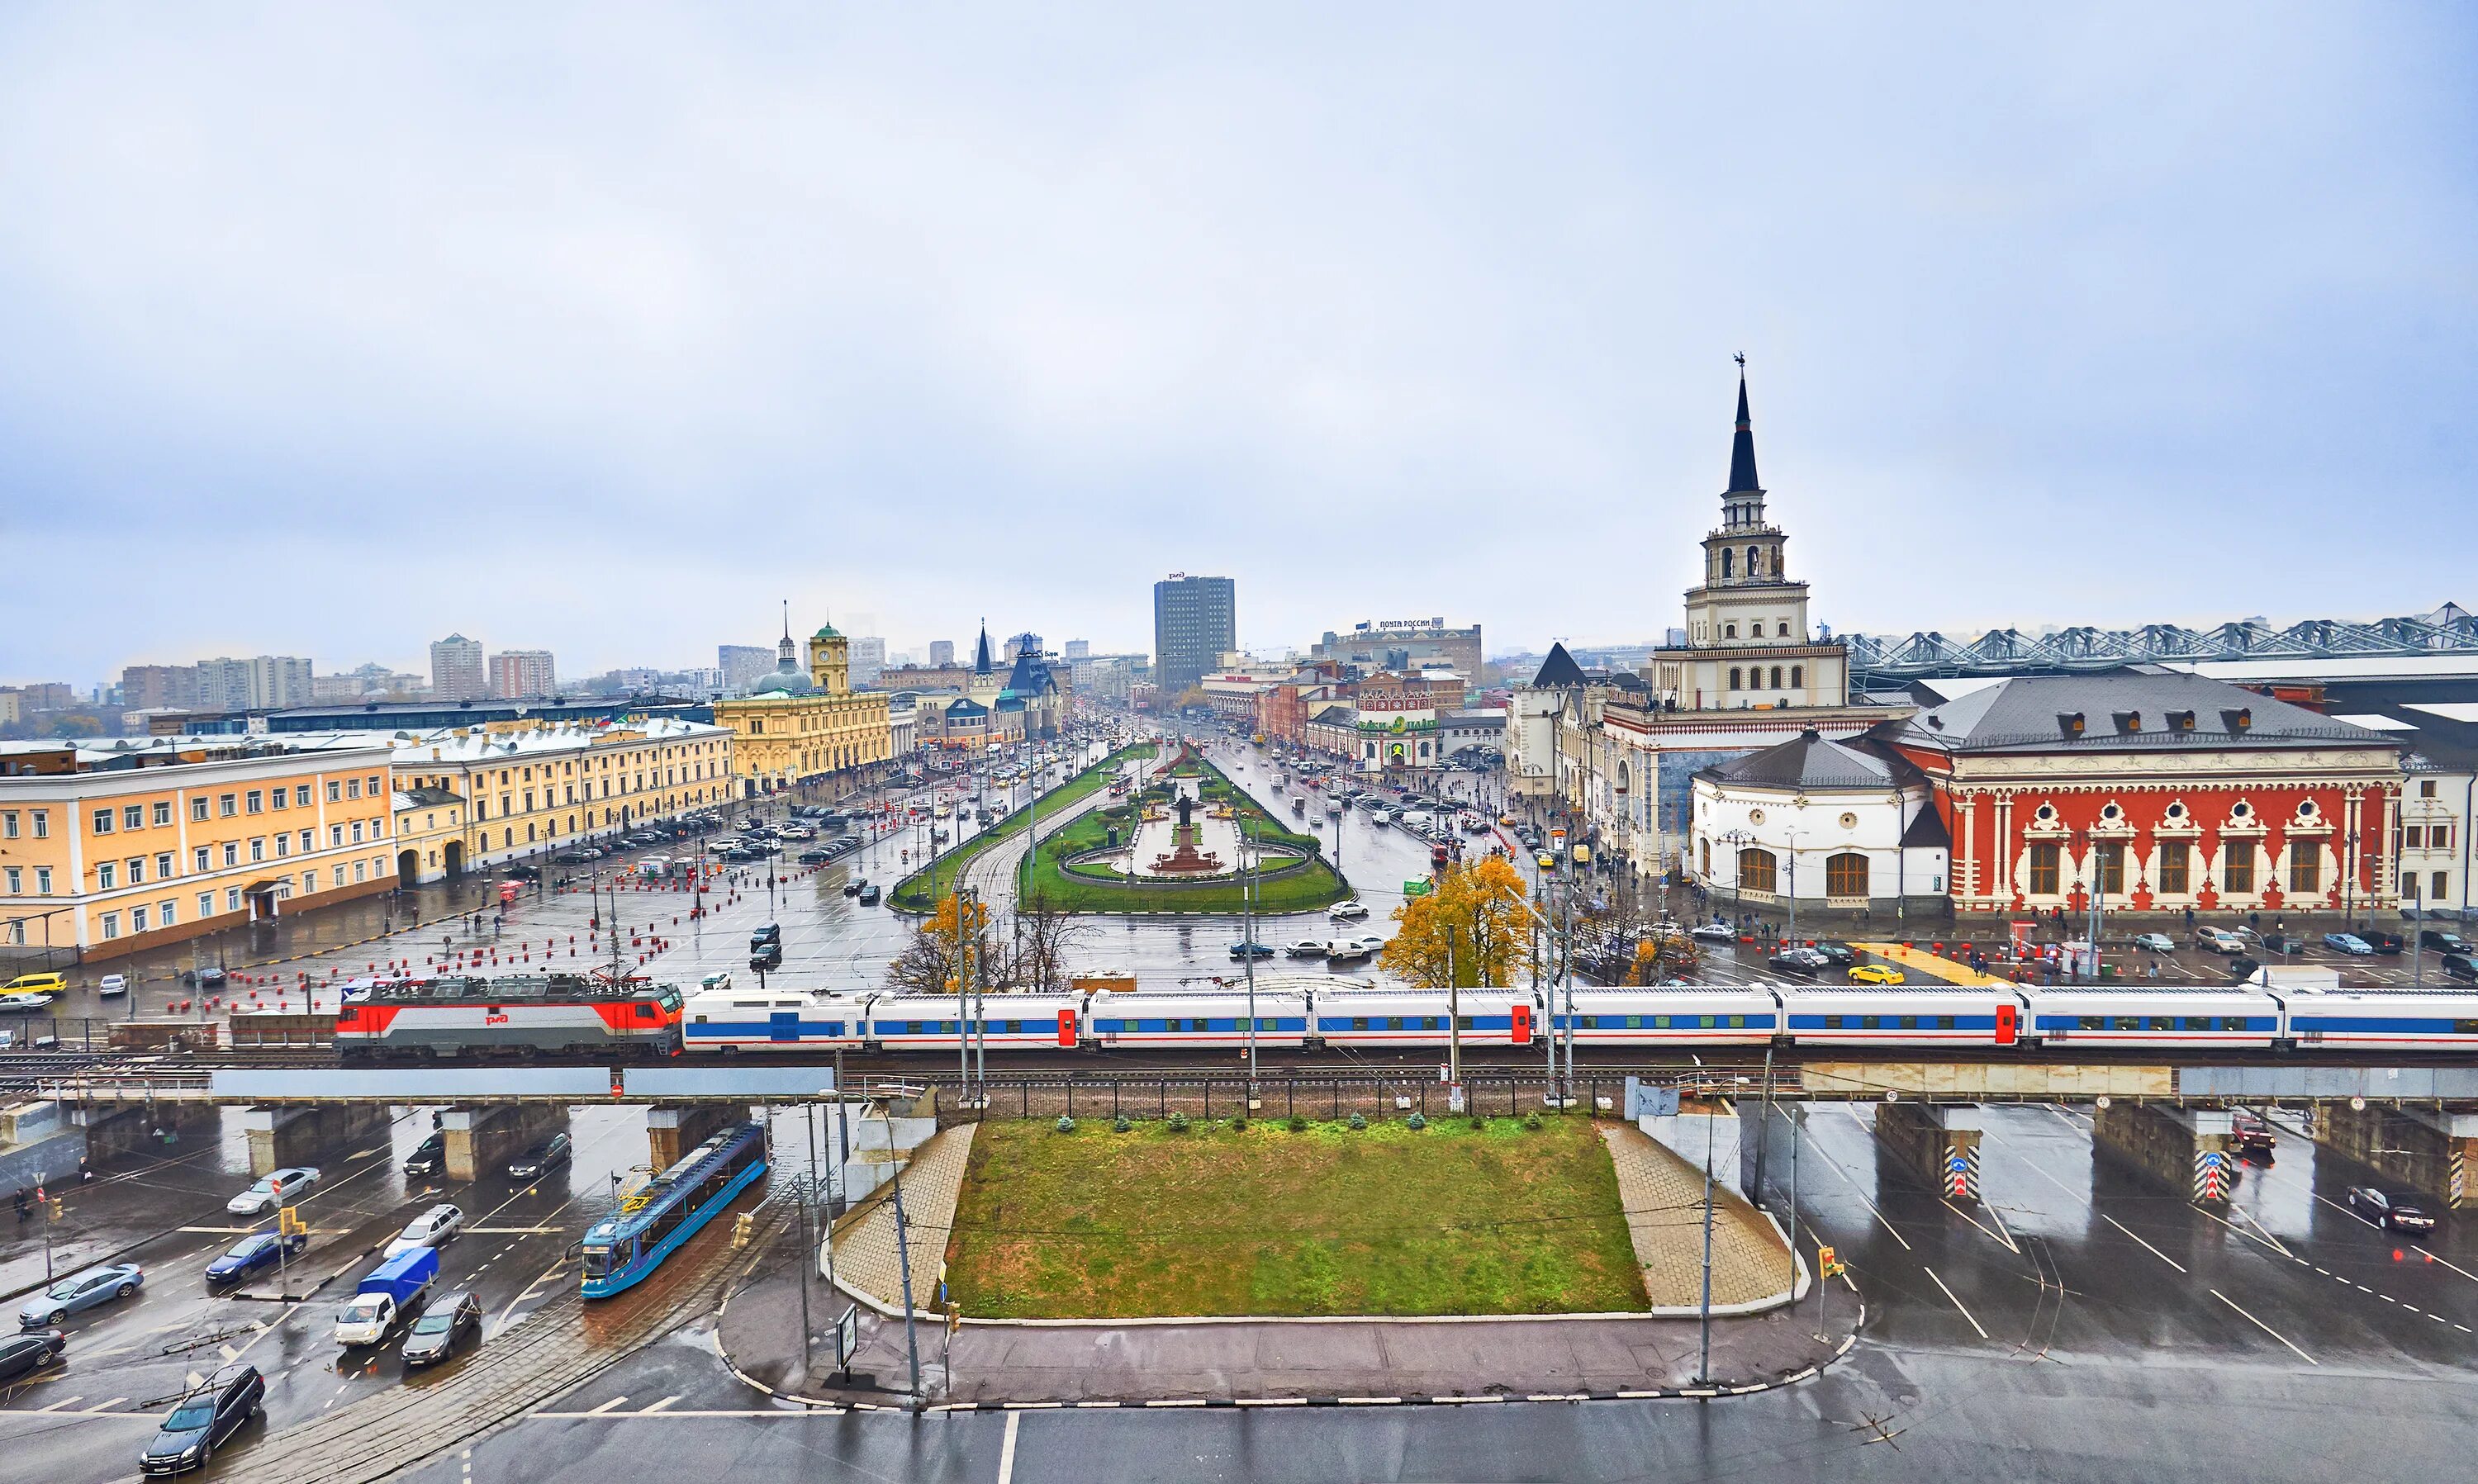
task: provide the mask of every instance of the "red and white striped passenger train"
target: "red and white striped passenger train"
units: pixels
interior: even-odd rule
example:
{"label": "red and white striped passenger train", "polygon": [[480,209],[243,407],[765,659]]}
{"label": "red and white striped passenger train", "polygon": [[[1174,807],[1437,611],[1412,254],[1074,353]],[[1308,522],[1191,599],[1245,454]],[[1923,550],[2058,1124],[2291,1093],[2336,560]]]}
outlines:
{"label": "red and white striped passenger train", "polygon": [[521,1059],[548,1053],[598,1053],[627,1057],[666,1056],[679,1050],[683,1002],[679,990],[635,977],[614,980],[572,973],[380,980],[348,988],[337,1019],[335,1043],[341,1059],[504,1057]]}

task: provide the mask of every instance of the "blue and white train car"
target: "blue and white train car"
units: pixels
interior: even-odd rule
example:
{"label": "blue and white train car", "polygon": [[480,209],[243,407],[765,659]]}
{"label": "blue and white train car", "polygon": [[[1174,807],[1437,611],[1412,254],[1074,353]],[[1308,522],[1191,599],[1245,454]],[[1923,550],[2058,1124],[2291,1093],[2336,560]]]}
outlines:
{"label": "blue and white train car", "polygon": [[2054,1045],[2105,1047],[2224,1049],[2270,1049],[2281,1037],[2282,1004],[2271,993],[2245,985],[2154,987],[2023,987],[2029,1007],[2024,1041]]}
{"label": "blue and white train car", "polygon": [[[1767,1044],[1776,1033],[1781,1018],[1780,1005],[1768,991],[1755,986],[1714,986],[1578,990],[1571,997],[1573,1040],[1579,1045],[1690,1046],[1711,1044]],[[1550,1010],[1541,1019],[1554,1034],[1564,1036],[1569,1027],[1568,997],[1553,991],[1548,994]]]}
{"label": "blue and white train car", "polygon": [[1456,1002],[1445,990],[1323,991],[1312,996],[1316,1038],[1328,1046],[1435,1047],[1447,1045],[1451,1028],[1463,1046],[1529,1045],[1533,1043],[1534,1010],[1526,992],[1504,989],[1467,989],[1459,992],[1459,1029],[1450,1027]]}
{"label": "blue and white train car", "polygon": [[2287,1035],[2301,1050],[2357,1047],[2469,1052],[2478,1049],[2478,994],[2453,992],[2318,989],[2274,991],[2286,1006]]}
{"label": "blue and white train car", "polygon": [[[1095,993],[1088,1004],[1084,1034],[1085,1044],[1100,1048],[1242,1048],[1250,1044],[1251,996],[1243,990]],[[1306,1041],[1309,1013],[1307,994],[1296,989],[1260,989],[1253,994],[1254,1044],[1260,1049],[1301,1047]]]}
{"label": "blue and white train car", "polygon": [[863,1000],[855,997],[719,989],[688,995],[682,1014],[682,1043],[685,1050],[714,1053],[762,1052],[862,1045]]}
{"label": "blue and white train car", "polygon": [[992,993],[970,1003],[955,995],[876,994],[867,995],[861,1035],[866,1045],[890,1052],[920,1050],[956,1051],[968,1038],[976,1046],[1018,1048],[1071,1048],[1078,1045],[1080,1014],[1085,997],[1075,994],[1026,994]]}
{"label": "blue and white train car", "polygon": [[2011,987],[1779,985],[1772,987],[1783,1007],[1785,1034],[1798,1044],[1886,1045],[1908,1047],[2011,1045],[2019,1040],[2024,1004]]}

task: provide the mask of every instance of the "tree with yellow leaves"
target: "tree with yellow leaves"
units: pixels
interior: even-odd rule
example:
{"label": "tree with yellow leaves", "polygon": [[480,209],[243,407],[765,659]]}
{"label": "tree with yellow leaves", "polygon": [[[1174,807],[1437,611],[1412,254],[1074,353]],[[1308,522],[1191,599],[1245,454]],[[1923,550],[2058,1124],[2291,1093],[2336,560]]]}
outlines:
{"label": "tree with yellow leaves", "polygon": [[1413,985],[1439,989],[1448,986],[1450,956],[1453,982],[1463,987],[1506,985],[1518,954],[1528,942],[1527,888],[1519,872],[1503,857],[1487,856],[1471,865],[1446,868],[1429,895],[1410,898],[1392,915],[1400,928],[1379,955],[1380,966]]}
{"label": "tree with yellow leaves", "polygon": [[984,902],[974,902],[968,911],[958,896],[949,893],[923,921],[900,956],[890,964],[887,978],[889,988],[904,994],[958,994],[967,944],[983,943],[982,933],[990,921],[990,907]]}

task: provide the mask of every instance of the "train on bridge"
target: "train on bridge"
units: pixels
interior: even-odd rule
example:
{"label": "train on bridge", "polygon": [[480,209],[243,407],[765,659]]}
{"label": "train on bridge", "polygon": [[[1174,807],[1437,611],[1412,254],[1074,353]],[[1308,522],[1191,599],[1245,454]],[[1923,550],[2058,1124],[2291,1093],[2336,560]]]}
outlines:
{"label": "train on bridge", "polygon": [[845,1049],[874,1054],[955,1054],[963,1048],[1225,1053],[1243,1047],[1317,1050],[1528,1047],[1552,1037],[1582,1046],[1673,1052],[1776,1045],[1921,1056],[1995,1048],[2185,1052],[2478,1052],[2478,994],[2266,984],[2074,987],[1993,986],[1682,985],[1547,992],[1502,988],[1407,989],[1342,975],[1268,974],[1254,989],[1113,989],[974,996],[736,989],[724,975],[691,993],[638,978],[553,975],[384,980],[346,986],[333,1039],[343,1060],[529,1058],[547,1054],[628,1057],[774,1055]]}

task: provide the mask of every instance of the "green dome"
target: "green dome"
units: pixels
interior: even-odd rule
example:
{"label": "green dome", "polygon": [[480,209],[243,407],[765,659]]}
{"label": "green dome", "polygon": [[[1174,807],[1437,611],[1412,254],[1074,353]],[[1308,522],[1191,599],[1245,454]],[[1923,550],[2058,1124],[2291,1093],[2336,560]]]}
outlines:
{"label": "green dome", "polygon": [[830,623],[822,625],[816,633],[814,637],[818,639],[832,639],[843,638],[839,633]]}
{"label": "green dome", "polygon": [[807,676],[796,670],[778,670],[763,679],[751,691],[752,695],[781,694],[792,695],[805,695],[813,692],[814,686]]}

